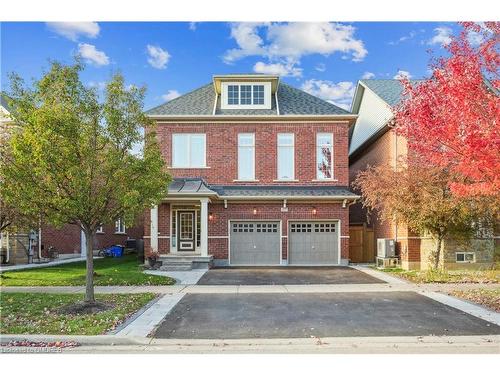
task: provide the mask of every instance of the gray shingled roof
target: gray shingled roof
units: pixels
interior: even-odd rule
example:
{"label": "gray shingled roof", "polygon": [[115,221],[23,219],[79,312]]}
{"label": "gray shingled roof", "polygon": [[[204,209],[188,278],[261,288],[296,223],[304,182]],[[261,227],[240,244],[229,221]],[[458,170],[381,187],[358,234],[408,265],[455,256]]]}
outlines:
{"label": "gray shingled roof", "polygon": [[168,194],[184,194],[188,195],[193,194],[197,194],[216,195],[217,193],[209,188],[205,181],[199,178],[177,178],[172,181],[168,187]]}
{"label": "gray shingled roof", "polygon": [[0,105],[6,110],[10,112],[10,110],[9,105],[8,105],[6,100],[5,95],[0,93]]}
{"label": "gray shingled roof", "polygon": [[322,197],[335,196],[356,197],[356,194],[352,193],[347,187],[329,186],[269,186],[257,185],[247,186],[215,185],[211,185],[210,188],[218,193],[218,195],[222,197],[226,196],[239,197],[251,196],[274,197],[286,197],[301,196]]}
{"label": "gray shingled roof", "polygon": [[299,196],[322,197],[335,196],[348,197],[356,197],[356,194],[352,193],[348,187],[340,186],[299,186],[253,185],[249,186],[235,185],[209,185],[201,178],[175,178],[170,184],[168,188],[168,194],[203,195],[217,195],[222,198],[227,197],[275,197],[279,198]]}
{"label": "gray shingled roof", "polygon": [[[369,88],[390,106],[393,107],[398,104],[401,100],[401,96],[403,92],[403,86],[399,80],[395,79],[367,79],[359,81]],[[413,84],[418,82],[421,80],[409,80]]]}
{"label": "gray shingled roof", "polygon": [[[351,113],[343,109],[294,87],[280,82],[277,92],[279,110],[281,115],[342,115]],[[211,83],[145,112],[150,116],[161,115],[179,115],[183,116],[188,115],[212,115],[216,95],[212,83]],[[277,115],[275,99],[273,97],[272,110],[246,109],[224,110],[220,109],[220,99],[219,97],[216,110],[216,115]]]}

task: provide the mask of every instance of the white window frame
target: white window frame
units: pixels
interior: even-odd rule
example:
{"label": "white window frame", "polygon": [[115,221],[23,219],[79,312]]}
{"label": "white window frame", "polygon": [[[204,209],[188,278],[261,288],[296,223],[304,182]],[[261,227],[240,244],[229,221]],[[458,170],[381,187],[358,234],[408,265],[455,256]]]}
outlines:
{"label": "white window frame", "polygon": [[[172,167],[174,168],[185,169],[189,168],[193,169],[200,168],[206,168],[206,156],[207,150],[206,133],[172,133],[172,148],[171,152],[172,160]],[[185,165],[177,165],[174,163],[175,143],[175,138],[179,136],[188,136],[187,148],[188,147],[187,151],[188,157],[188,165],[184,166]],[[203,165],[191,165],[191,136],[203,136],[204,142]]]}
{"label": "white window frame", "polygon": [[[238,82],[221,82],[221,109],[271,109],[272,103],[271,96],[271,82],[261,82],[251,81],[245,82],[242,81]],[[264,104],[253,104],[253,86],[256,85],[264,86]],[[231,85],[239,86],[238,93],[239,98],[238,100],[238,104],[228,104],[228,86]],[[251,86],[251,104],[241,104],[241,86],[247,86]]]}
{"label": "white window frame", "polygon": [[[331,181],[335,180],[334,169],[334,140],[333,133],[326,133],[322,132],[320,133],[316,133],[316,139],[315,156],[316,164],[315,162],[316,176],[316,180],[321,181]],[[318,167],[319,160],[318,159],[318,149],[320,146],[318,143],[318,139],[323,136],[329,136],[331,141],[331,149],[332,147],[331,156],[331,176],[332,177],[328,178],[321,176]]]}
{"label": "white window frame", "polygon": [[[455,262],[458,263],[475,263],[476,261],[475,253],[473,252],[456,252],[455,255]],[[465,260],[466,255],[472,255],[473,259],[472,261]],[[459,261],[458,258],[459,253],[460,255],[464,255],[464,259],[463,261]]]}
{"label": "white window frame", "polygon": [[[237,138],[237,181],[254,181],[256,180],[255,173],[255,133],[238,133]],[[252,148],[252,157],[253,161],[252,168],[252,177],[250,178],[243,178],[240,174],[240,148]],[[251,135],[252,137],[252,145],[244,145],[240,146],[240,137],[243,136],[249,136]]]}
{"label": "white window frame", "polygon": [[[115,234],[126,234],[126,227],[121,218],[120,218],[115,221]],[[123,227],[123,231],[122,229]]]}
{"label": "white window frame", "polygon": [[[295,134],[293,133],[278,133],[277,136],[277,145],[276,162],[277,180],[282,181],[291,181],[295,179]],[[280,177],[279,164],[280,166],[279,159],[280,152],[280,147],[285,148],[290,148],[293,150],[292,157],[292,176],[289,178],[284,178]],[[291,135],[292,137],[292,144],[290,145],[286,145],[280,146],[279,141],[280,135]]]}
{"label": "white window frame", "polygon": [[96,233],[99,234],[103,234],[104,232],[103,225],[101,225],[97,228]]}

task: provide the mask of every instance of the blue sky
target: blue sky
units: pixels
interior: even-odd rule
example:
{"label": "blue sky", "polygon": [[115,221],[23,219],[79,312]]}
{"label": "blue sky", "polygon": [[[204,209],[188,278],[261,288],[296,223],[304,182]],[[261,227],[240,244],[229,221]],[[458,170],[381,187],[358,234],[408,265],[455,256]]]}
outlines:
{"label": "blue sky", "polygon": [[84,83],[100,87],[114,72],[121,71],[129,84],[147,85],[146,109],[210,82],[212,74],[260,72],[281,74],[284,81],[344,107],[349,105],[357,81],[363,77],[378,78],[392,78],[399,74],[409,74],[413,79],[428,75],[429,48],[439,55],[452,33],[457,33],[462,27],[452,23],[383,22],[367,23],[270,23],[265,24],[206,22],[201,23],[171,22],[135,22],[31,23],[1,23],[1,89],[8,89],[7,73],[15,71],[28,80],[41,74],[51,59],[71,63],[73,54],[81,53],[88,65],[82,76]]}

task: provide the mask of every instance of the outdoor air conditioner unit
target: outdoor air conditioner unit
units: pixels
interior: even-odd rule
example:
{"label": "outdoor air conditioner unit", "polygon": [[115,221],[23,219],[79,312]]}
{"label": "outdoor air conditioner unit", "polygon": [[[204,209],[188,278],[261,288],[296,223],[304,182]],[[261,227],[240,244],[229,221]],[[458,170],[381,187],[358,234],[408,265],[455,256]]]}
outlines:
{"label": "outdoor air conditioner unit", "polygon": [[383,239],[379,238],[378,240],[377,238],[377,257],[382,258],[396,257],[395,256],[395,241],[392,239]]}

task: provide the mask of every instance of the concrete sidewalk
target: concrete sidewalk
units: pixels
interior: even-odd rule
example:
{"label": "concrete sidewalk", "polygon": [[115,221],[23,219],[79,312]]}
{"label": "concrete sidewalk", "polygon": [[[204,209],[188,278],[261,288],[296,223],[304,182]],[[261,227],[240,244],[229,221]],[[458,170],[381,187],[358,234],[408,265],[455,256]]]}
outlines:
{"label": "concrete sidewalk", "polygon": [[[291,285],[182,285],[160,286],[95,286],[95,292],[103,294],[117,293],[122,294],[145,293],[157,293],[161,294],[184,293],[306,293],[369,292],[413,291],[414,292],[448,292],[454,290],[467,290],[480,288],[487,289],[496,289],[500,288],[500,284],[493,284],[489,283],[485,284],[466,284],[462,283],[454,284],[419,284],[401,283],[399,284],[343,284]],[[0,292],[64,293],[84,293],[86,287],[82,286],[75,286],[19,287],[10,286],[6,287],[2,286]]]}
{"label": "concrete sidewalk", "polygon": [[[146,353],[189,353],[194,354],[213,353],[302,353],[371,354],[450,354],[455,353],[466,354],[500,354],[500,335],[474,336],[409,336],[401,337],[397,336],[381,337],[321,337],[282,339],[270,339],[192,340],[138,338],[110,336],[66,336],[44,335],[1,335],[0,342],[4,345],[11,341],[27,340],[40,342],[71,341],[79,342],[81,346],[73,348],[63,349],[62,353],[118,353],[123,354]],[[20,353],[27,349],[22,347],[11,348],[3,346],[2,352]]]}

